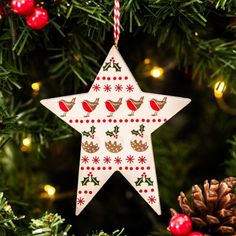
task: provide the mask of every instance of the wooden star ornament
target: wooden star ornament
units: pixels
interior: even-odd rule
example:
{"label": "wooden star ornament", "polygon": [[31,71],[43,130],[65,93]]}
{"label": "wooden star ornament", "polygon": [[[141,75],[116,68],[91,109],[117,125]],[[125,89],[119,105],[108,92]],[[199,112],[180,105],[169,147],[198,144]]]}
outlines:
{"label": "wooden star ornament", "polygon": [[142,92],[122,57],[114,45],[113,46],[103,64],[88,93],[79,94],[41,100],[43,105],[68,124],[82,134],[79,172],[77,193],[76,214],[78,215],[87,205],[115,171],[121,172],[124,176],[143,198],[154,210],[157,214],[161,214],[159,195],[154,159],[151,137],[151,133],[158,128],[188,104],[191,99],[164,95]]}

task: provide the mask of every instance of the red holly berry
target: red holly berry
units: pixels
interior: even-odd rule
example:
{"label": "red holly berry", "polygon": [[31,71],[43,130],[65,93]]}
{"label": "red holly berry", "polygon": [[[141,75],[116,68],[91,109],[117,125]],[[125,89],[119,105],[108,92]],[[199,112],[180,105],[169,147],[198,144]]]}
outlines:
{"label": "red holly berry", "polygon": [[188,216],[184,214],[175,214],[170,220],[168,228],[167,228],[173,235],[178,236],[186,236],[191,231],[192,227],[192,222],[189,216]]}
{"label": "red holly berry", "polygon": [[23,16],[27,16],[33,13],[35,7],[35,3],[34,0],[11,0],[11,9],[16,13]]}
{"label": "red holly berry", "polygon": [[197,231],[193,232],[192,232],[186,236],[203,236],[205,235],[199,232],[195,232]]}
{"label": "red holly berry", "polygon": [[48,23],[48,11],[41,7],[36,7],[31,15],[26,17],[26,21],[27,25],[33,29],[38,30],[39,30],[45,27]]}

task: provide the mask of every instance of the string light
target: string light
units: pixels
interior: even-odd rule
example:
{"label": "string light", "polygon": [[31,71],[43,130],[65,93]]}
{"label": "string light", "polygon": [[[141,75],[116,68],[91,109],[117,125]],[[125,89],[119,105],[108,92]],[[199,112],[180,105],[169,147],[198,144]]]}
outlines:
{"label": "string light", "polygon": [[42,86],[42,83],[40,82],[35,82],[31,84],[31,87],[34,92],[37,93],[39,92]]}
{"label": "string light", "polygon": [[145,58],[144,60],[144,64],[147,65],[151,63],[151,59],[149,58]]}
{"label": "string light", "polygon": [[219,81],[215,83],[214,88],[214,96],[219,99],[220,98],[222,98],[224,93],[226,89],[226,85],[224,81]]}
{"label": "string light", "polygon": [[28,136],[28,137],[22,139],[21,147],[20,148],[22,152],[26,152],[30,150],[32,142],[31,137]]}
{"label": "string light", "polygon": [[44,190],[47,194],[49,198],[54,198],[56,192],[56,188],[51,185],[47,184],[43,187]]}
{"label": "string light", "polygon": [[155,66],[151,69],[150,74],[151,76],[155,78],[159,78],[163,75],[164,71],[164,69],[160,67]]}

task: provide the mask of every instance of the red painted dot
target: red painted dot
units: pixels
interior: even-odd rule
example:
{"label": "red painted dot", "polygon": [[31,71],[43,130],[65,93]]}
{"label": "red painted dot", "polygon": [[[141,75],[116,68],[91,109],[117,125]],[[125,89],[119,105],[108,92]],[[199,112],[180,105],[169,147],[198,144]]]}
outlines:
{"label": "red painted dot", "polygon": [[156,119],[152,119],[152,122],[156,122]]}
{"label": "red painted dot", "polygon": [[72,121],[74,120],[69,120],[70,123],[74,122]]}
{"label": "red painted dot", "polygon": [[141,193],[144,191],[141,189],[138,191]]}
{"label": "red painted dot", "polygon": [[83,120],[80,120],[80,123],[83,123]]}
{"label": "red painted dot", "polygon": [[89,120],[86,120],[86,123],[89,123]]}
{"label": "red painted dot", "polygon": [[101,168],[104,170],[106,170],[106,167]]}
{"label": "red painted dot", "polygon": [[106,121],[106,119],[103,119],[102,122],[105,123]]}
{"label": "red painted dot", "polygon": [[129,120],[132,122],[134,122],[134,119]]}
{"label": "red painted dot", "polygon": [[119,170],[122,170],[122,167],[119,167]]}
{"label": "red painted dot", "polygon": [[150,122],[149,118],[148,120],[147,118],[146,122]]}
{"label": "red painted dot", "polygon": [[79,194],[83,193],[81,192],[83,191],[78,191]]}
{"label": "red painted dot", "polygon": [[95,168],[93,167],[90,168],[93,170],[95,170]]}
{"label": "red painted dot", "polygon": [[89,192],[86,190],[83,192],[86,194]]}
{"label": "red painted dot", "polygon": [[90,167],[87,167],[87,170],[90,170]]}
{"label": "red painted dot", "polygon": [[96,121],[92,119],[91,122],[92,123],[94,123]]}
{"label": "red painted dot", "polygon": [[165,118],[164,121],[165,122],[168,120]]}
{"label": "red painted dot", "polygon": [[144,170],[144,167],[141,167],[141,170]]}
{"label": "red painted dot", "polygon": [[161,122],[161,119],[158,119],[158,122]]}
{"label": "red painted dot", "polygon": [[92,191],[89,191],[89,194],[92,194]]}
{"label": "red painted dot", "polygon": [[115,119],[112,121],[115,123],[118,121]]}
{"label": "red painted dot", "polygon": [[126,165],[125,170],[128,170],[128,167]]}
{"label": "red painted dot", "polygon": [[124,121],[121,119],[118,121],[121,123]]}
{"label": "red painted dot", "polygon": [[97,121],[99,124],[101,120],[99,119],[97,119]]}
{"label": "red painted dot", "polygon": [[128,121],[128,119],[125,119],[126,124]]}
{"label": "red painted dot", "polygon": [[150,170],[150,166],[147,166],[147,170]]}
{"label": "red painted dot", "polygon": [[127,80],[128,80],[128,77],[126,75],[124,79]]}
{"label": "red painted dot", "polygon": [[137,170],[139,170],[139,167],[134,168]]}
{"label": "red painted dot", "polygon": [[113,168],[111,166],[107,168],[110,170]]}
{"label": "red painted dot", "polygon": [[107,77],[107,80],[110,80],[110,77]]}
{"label": "red painted dot", "polygon": [[145,119],[142,119],[142,122],[145,122]]}
{"label": "red painted dot", "polygon": [[130,170],[133,170],[133,167],[130,167]]}
{"label": "red painted dot", "polygon": [[81,170],[84,170],[84,167],[81,167]]}
{"label": "red painted dot", "polygon": [[116,80],[118,78],[114,77],[113,76],[113,80]]}
{"label": "red painted dot", "polygon": [[97,80],[100,80],[100,77],[97,77]]}
{"label": "red painted dot", "polygon": [[122,77],[117,78],[120,80],[122,80]]}
{"label": "red painted dot", "polygon": [[104,76],[101,78],[104,80],[107,78]]}
{"label": "red painted dot", "polygon": [[151,192],[154,192],[154,189],[152,187]]}
{"label": "red painted dot", "polygon": [[75,122],[78,123],[78,119],[76,119]]}
{"label": "red painted dot", "polygon": [[139,119],[136,119],[136,122],[139,122]]}
{"label": "red painted dot", "polygon": [[144,192],[147,193],[147,190],[145,188]]}
{"label": "red painted dot", "polygon": [[102,167],[97,167],[97,170],[100,170],[101,168]]}
{"label": "red painted dot", "polygon": [[108,122],[112,122],[112,119],[109,119]]}

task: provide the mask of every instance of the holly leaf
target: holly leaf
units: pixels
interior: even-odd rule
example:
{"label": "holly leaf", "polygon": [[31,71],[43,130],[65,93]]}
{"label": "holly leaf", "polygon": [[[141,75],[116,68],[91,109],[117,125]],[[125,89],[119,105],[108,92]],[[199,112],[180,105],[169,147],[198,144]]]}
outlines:
{"label": "holly leaf", "polygon": [[90,132],[83,131],[82,134],[83,135],[87,137],[91,136],[90,135]]}
{"label": "holly leaf", "polygon": [[117,126],[114,127],[114,132],[115,134],[119,133],[119,127]]}
{"label": "holly leaf", "polygon": [[152,182],[151,178],[146,178],[145,183],[148,183],[148,186],[152,186],[153,184],[153,180]]}
{"label": "holly leaf", "polygon": [[91,134],[94,134],[96,129],[95,126],[91,126],[90,131]]}
{"label": "holly leaf", "polygon": [[106,135],[111,137],[114,136],[113,132],[109,131],[108,132],[107,130]]}
{"label": "holly leaf", "polygon": [[86,186],[89,181],[89,177],[84,177],[84,178],[81,182],[84,187],[85,184]]}
{"label": "holly leaf", "polygon": [[137,136],[138,134],[139,136],[139,131],[137,130],[132,130],[131,133]]}
{"label": "holly leaf", "polygon": [[111,66],[111,64],[107,62],[107,64],[106,62],[104,66],[103,67],[103,71],[108,71],[108,70]]}
{"label": "holly leaf", "polygon": [[145,126],[142,124],[141,126],[140,124],[140,129],[139,129],[142,134],[145,130]]}
{"label": "holly leaf", "polygon": [[98,182],[97,177],[91,177],[91,182],[95,183],[93,184],[95,185],[99,185],[99,180]]}
{"label": "holly leaf", "polygon": [[135,181],[136,186],[140,186],[143,182],[143,178],[141,177],[136,180],[138,181]]}
{"label": "holly leaf", "polygon": [[114,66],[113,67],[115,68],[116,72],[119,71],[121,71],[121,68],[118,63],[114,63]]}

